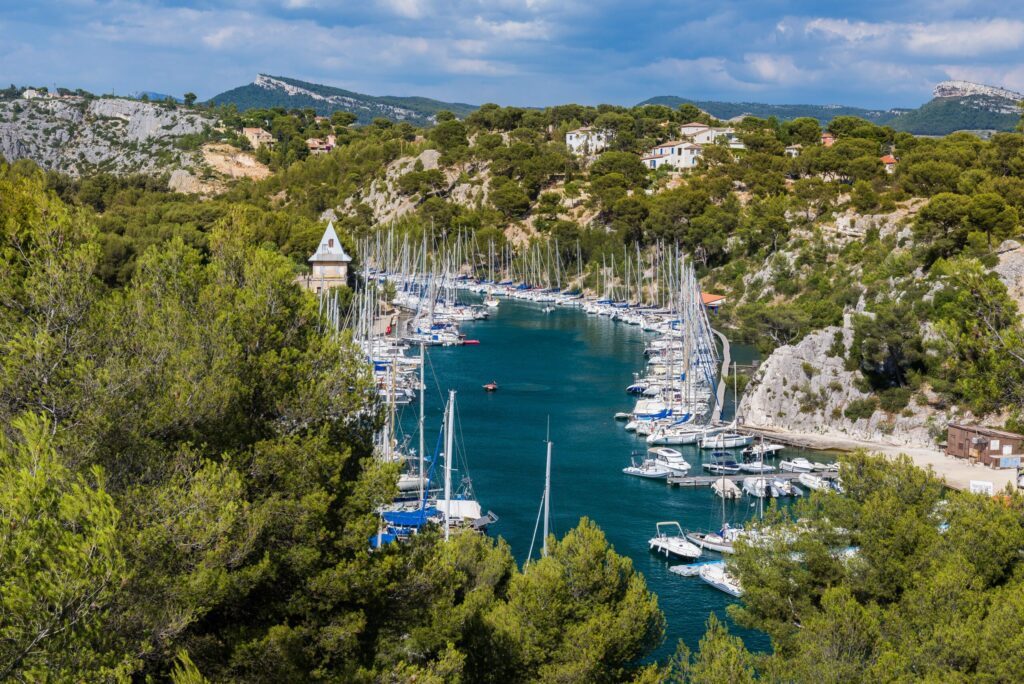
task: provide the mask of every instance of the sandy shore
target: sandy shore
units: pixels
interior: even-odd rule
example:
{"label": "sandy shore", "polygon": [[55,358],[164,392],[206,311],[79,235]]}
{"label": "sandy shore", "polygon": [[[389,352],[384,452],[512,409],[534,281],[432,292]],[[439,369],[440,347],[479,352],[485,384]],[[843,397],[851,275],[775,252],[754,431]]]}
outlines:
{"label": "sandy shore", "polygon": [[860,449],[893,457],[905,454],[919,467],[930,468],[951,487],[964,490],[969,489],[971,481],[992,482],[995,492],[1001,492],[1006,485],[1016,486],[1017,475],[1015,470],[997,470],[951,457],[936,449],[903,446],[860,440],[839,436],[792,432],[772,427],[744,425],[744,429],[784,443],[815,450],[852,451]]}

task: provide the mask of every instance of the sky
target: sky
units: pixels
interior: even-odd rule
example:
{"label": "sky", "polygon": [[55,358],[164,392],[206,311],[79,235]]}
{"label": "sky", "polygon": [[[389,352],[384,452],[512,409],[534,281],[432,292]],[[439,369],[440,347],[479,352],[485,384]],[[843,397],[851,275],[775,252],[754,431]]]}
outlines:
{"label": "sky", "polygon": [[79,87],[98,93],[130,93],[147,90],[178,95],[190,90],[203,99],[252,81],[258,73],[286,76],[376,95],[419,95],[450,101],[539,107],[566,102],[632,104],[660,94],[703,100],[856,105],[870,108],[915,107],[930,99],[931,88],[942,79],[963,79],[1024,91],[1024,0],[844,0],[685,0],[108,0],[0,0],[0,84]]}

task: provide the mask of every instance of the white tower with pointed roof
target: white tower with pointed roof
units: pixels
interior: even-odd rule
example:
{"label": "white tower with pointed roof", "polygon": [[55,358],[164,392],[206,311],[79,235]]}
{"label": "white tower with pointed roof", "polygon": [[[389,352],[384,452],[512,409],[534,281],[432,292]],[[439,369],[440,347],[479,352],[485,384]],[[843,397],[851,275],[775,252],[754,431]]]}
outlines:
{"label": "white tower with pointed roof", "polygon": [[318,292],[325,289],[345,285],[347,281],[348,264],[352,261],[351,257],[346,253],[333,227],[333,222],[329,222],[317,250],[309,259],[312,269],[312,274],[305,279],[305,284],[308,289]]}

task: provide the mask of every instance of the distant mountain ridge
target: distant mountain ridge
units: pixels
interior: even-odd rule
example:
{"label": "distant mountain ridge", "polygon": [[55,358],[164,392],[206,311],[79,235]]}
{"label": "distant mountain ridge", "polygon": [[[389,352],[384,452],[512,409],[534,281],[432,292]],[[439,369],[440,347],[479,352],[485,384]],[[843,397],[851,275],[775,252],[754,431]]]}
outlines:
{"label": "distant mountain ridge", "polygon": [[370,123],[373,119],[382,117],[394,121],[405,121],[420,126],[434,124],[436,112],[444,110],[451,111],[462,118],[475,110],[475,106],[463,103],[451,103],[421,97],[372,96],[329,86],[306,82],[291,78],[259,74],[251,84],[232,89],[211,98],[210,102],[218,105],[233,104],[241,111],[257,108],[283,107],[287,109],[313,109],[320,115],[329,115],[336,111],[348,111],[355,115],[360,123]]}
{"label": "distant mountain ridge", "polygon": [[773,116],[785,120],[801,117],[815,118],[824,125],[837,116],[857,116],[881,125],[892,126],[895,130],[921,135],[943,135],[962,130],[1014,131],[1021,117],[1019,107],[1024,95],[1007,89],[964,81],[942,81],[934,87],[932,100],[915,109],[872,110],[849,106],[833,105],[736,103],[694,100],[673,96],[659,96],[644,101],[639,105],[658,104],[676,107],[685,103],[692,104],[719,119],[729,119],[745,114],[765,118]]}
{"label": "distant mountain ridge", "polygon": [[725,120],[744,115],[750,115],[762,118],[776,117],[785,120],[803,117],[815,118],[824,124],[837,116],[856,116],[877,123],[881,123],[890,119],[900,110],[871,110],[857,107],[840,105],[790,104],[771,104],[748,102],[699,101],[675,96],[658,96],[643,101],[637,106],[650,105],[663,105],[675,108],[682,104],[691,104],[719,119]]}

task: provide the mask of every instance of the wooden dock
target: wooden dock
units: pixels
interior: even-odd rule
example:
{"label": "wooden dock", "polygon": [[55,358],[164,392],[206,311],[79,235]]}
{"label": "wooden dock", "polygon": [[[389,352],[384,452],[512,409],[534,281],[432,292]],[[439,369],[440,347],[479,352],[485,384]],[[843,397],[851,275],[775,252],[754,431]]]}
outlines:
{"label": "wooden dock", "polygon": [[[756,473],[741,473],[743,474],[723,475],[671,476],[667,479],[667,483],[672,486],[694,487],[705,486],[710,486],[715,482],[724,479],[740,484],[744,479],[752,477],[760,479],[762,474]],[[776,479],[793,482],[798,480],[801,473],[783,471],[763,474],[764,479],[768,481]],[[828,480],[836,479],[839,474],[834,471],[816,471],[809,474]]]}

